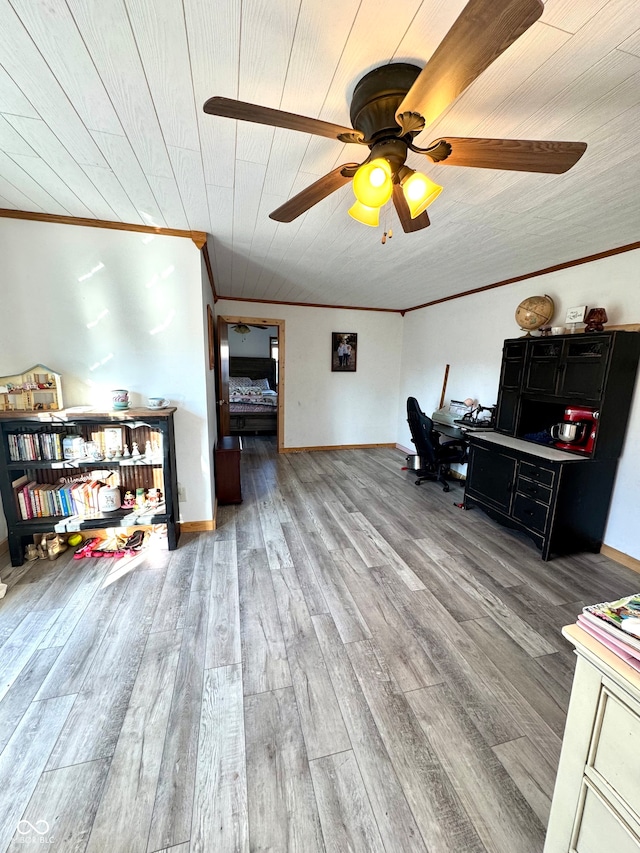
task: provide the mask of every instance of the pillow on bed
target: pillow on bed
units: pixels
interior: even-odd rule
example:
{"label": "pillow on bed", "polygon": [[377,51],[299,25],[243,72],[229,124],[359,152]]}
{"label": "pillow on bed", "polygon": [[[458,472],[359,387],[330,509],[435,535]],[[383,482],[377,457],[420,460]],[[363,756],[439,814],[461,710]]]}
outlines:
{"label": "pillow on bed", "polygon": [[252,385],[252,380],[247,377],[229,377],[229,388],[248,387]]}
{"label": "pillow on bed", "polygon": [[246,386],[236,386],[232,390],[230,386],[230,393],[241,396],[255,396],[257,397],[262,396],[262,391],[260,388],[253,386],[250,385]]}
{"label": "pillow on bed", "polygon": [[271,390],[268,379],[264,378],[265,379],[254,379],[251,384],[255,387],[259,388],[266,391]]}

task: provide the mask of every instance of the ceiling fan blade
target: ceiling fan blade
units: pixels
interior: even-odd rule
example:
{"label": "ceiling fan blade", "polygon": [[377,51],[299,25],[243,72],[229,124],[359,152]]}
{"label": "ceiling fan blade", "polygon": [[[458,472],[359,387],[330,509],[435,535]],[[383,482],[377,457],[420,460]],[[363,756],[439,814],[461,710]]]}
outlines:
{"label": "ceiling fan blade", "polygon": [[406,112],[417,113],[425,118],[426,126],[430,124],[496,59],[539,18],[544,8],[542,0],[470,0],[467,4],[406,95],[396,112],[397,116]]}
{"label": "ceiling fan blade", "polygon": [[405,233],[409,233],[420,230],[429,226],[430,222],[426,210],[414,219],[411,218],[409,207],[405,198],[402,188],[399,184],[393,184],[393,202],[401,223],[403,229]]}
{"label": "ceiling fan blade", "polygon": [[271,219],[281,222],[290,222],[319,202],[350,181],[359,164],[350,163],[336,168],[290,199],[280,207],[268,215]]}
{"label": "ceiling fan blade", "polygon": [[560,174],[570,169],[580,158],[588,145],[583,142],[541,141],[526,140],[446,137],[443,141],[451,146],[451,153],[445,159],[438,161],[438,165],[451,165],[506,170]]}
{"label": "ceiling fan blade", "polygon": [[240,120],[300,131],[325,137],[335,139],[342,135],[346,135],[350,138],[344,141],[356,142],[364,138],[362,134],[352,129],[317,119],[232,99],[216,96],[207,100],[203,107],[204,112],[208,114],[232,118]]}

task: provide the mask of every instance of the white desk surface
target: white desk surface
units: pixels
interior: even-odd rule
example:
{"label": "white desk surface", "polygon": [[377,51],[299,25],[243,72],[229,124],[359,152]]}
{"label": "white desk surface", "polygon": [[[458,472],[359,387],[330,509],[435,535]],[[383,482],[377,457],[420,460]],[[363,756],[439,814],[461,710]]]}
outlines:
{"label": "white desk surface", "polygon": [[469,433],[469,436],[493,444],[527,453],[534,456],[551,461],[562,462],[574,462],[584,461],[590,457],[584,456],[561,450],[554,447],[533,442],[505,435],[495,432],[476,432],[474,433]]}

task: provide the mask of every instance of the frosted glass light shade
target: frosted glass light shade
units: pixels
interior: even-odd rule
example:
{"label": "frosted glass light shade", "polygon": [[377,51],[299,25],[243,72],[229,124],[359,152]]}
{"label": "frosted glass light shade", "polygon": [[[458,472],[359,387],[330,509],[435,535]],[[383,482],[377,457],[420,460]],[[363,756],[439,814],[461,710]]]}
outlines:
{"label": "frosted glass light shade", "polygon": [[412,219],[417,217],[435,200],[442,191],[443,187],[436,184],[425,175],[419,172],[415,172],[402,183],[403,192],[408,205]]}
{"label": "frosted glass light shade", "polygon": [[372,208],[378,208],[385,204],[391,197],[393,188],[391,166],[385,158],[377,158],[360,166],[353,178],[353,189],[357,200],[362,204]]}
{"label": "frosted glass light shade", "polygon": [[372,227],[377,227],[379,224],[379,207],[369,207],[356,200],[354,204],[348,211],[349,215],[357,221]]}

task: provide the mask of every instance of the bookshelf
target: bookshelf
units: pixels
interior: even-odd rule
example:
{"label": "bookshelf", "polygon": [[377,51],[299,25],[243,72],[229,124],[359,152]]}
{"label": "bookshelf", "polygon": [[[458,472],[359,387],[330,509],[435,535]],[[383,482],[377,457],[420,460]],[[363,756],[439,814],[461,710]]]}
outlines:
{"label": "bookshelf", "polygon": [[[12,566],[22,565],[25,546],[35,534],[53,531],[61,533],[118,526],[127,527],[166,524],[169,551],[176,548],[179,534],[173,413],[177,410],[170,407],[162,410],[139,408],[116,412],[101,412],[69,410],[25,413],[0,412],[0,490],[8,531],[8,542]],[[100,511],[98,494],[101,484],[118,487],[122,501],[128,493],[139,498],[135,504],[111,511]]]}

